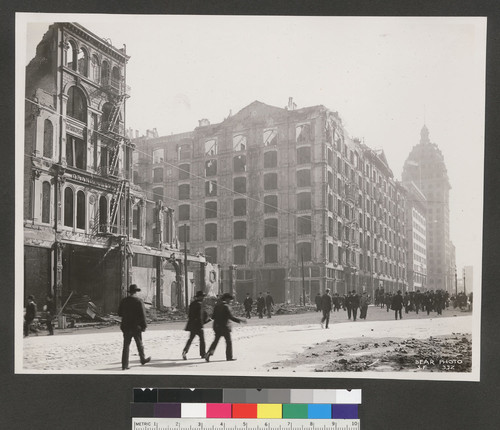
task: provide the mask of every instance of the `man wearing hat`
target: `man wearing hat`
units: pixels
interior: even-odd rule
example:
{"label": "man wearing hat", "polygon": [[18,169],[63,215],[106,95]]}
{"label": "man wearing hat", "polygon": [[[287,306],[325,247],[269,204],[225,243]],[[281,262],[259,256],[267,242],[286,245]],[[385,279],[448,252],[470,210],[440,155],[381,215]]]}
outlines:
{"label": "man wearing hat", "polygon": [[129,370],[129,349],[132,337],[134,338],[140,358],[141,365],[147,364],[151,359],[151,357],[145,357],[144,349],[142,341],[142,334],[146,329],[147,326],[145,309],[143,301],[135,295],[140,290],[136,284],[131,284],[129,288],[129,296],[121,300],[118,311],[118,315],[122,317],[121,325],[120,327],[123,333],[124,341],[122,355],[122,370]]}
{"label": "man wearing hat", "polygon": [[243,305],[244,303],[245,315],[246,313],[246,318],[251,318],[251,311],[253,303],[253,299],[251,298],[250,293],[247,293]]}
{"label": "man wearing hat", "polygon": [[204,310],[202,304],[203,300],[206,295],[203,291],[198,291],[195,296],[189,307],[188,320],[185,330],[190,332],[190,336],[182,352],[183,359],[185,360],[191,344],[195,336],[198,335],[200,342],[200,354],[201,358],[205,358],[205,342],[203,328],[204,324],[209,321],[207,314]]}
{"label": "man wearing hat", "polygon": [[230,309],[229,304],[233,298],[232,294],[224,293],[222,296],[220,301],[215,305],[212,318],[214,322],[213,327],[215,334],[215,338],[208,351],[205,356],[206,361],[208,362],[211,355],[213,355],[220,338],[224,337],[226,341],[226,360],[231,361],[235,360],[233,356],[231,334],[231,328],[229,324],[229,320],[239,323],[246,323],[246,319],[240,319],[233,316]]}
{"label": "man wearing hat", "polygon": [[26,307],[26,311],[24,317],[24,337],[28,337],[30,329],[33,322],[36,316],[37,309],[36,304],[34,301],[34,296],[29,294],[28,299],[28,303]]}

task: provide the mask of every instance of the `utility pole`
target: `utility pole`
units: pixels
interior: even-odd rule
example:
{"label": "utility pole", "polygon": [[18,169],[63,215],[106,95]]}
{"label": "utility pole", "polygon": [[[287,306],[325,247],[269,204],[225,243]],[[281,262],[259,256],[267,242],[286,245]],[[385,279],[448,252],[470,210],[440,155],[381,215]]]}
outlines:
{"label": "utility pole", "polygon": [[188,313],[189,309],[189,305],[188,284],[188,270],[187,249],[187,225],[184,225],[184,272],[185,294],[185,305],[186,313]]}
{"label": "utility pole", "polygon": [[466,295],[466,282],[465,267],[463,270],[463,281],[464,291],[464,295]]}
{"label": "utility pole", "polygon": [[458,294],[457,285],[458,285],[457,280],[457,271],[455,266],[455,296],[459,295]]}
{"label": "utility pole", "polygon": [[303,305],[305,308],[305,283],[304,266],[303,254],[301,251],[302,272],[302,277],[303,301]]}

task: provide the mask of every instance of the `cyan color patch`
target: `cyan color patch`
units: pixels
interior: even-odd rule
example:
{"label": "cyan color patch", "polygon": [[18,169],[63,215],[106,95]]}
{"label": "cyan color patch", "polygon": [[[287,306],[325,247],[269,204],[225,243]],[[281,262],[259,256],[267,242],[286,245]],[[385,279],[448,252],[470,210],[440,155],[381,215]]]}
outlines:
{"label": "cyan color patch", "polygon": [[309,404],[308,407],[308,418],[311,419],[330,419],[331,417],[332,407],[331,409],[331,404]]}

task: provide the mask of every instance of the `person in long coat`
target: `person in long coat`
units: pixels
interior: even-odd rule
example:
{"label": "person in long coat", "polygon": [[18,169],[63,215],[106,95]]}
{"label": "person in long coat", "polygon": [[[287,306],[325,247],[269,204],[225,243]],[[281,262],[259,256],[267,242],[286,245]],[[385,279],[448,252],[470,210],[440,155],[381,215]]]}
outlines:
{"label": "person in long coat", "polygon": [[397,294],[393,296],[391,305],[391,309],[395,311],[395,318],[397,321],[398,317],[398,313],[399,314],[399,318],[402,319],[402,315],[403,301],[402,293],[399,289],[397,293]]}
{"label": "person in long coat", "polygon": [[267,313],[267,317],[270,318],[271,318],[271,312],[272,308],[274,305],[274,301],[269,291],[268,290],[266,297],[265,296],[265,301]]}
{"label": "person in long coat", "polygon": [[351,299],[351,310],[354,322],[355,320],[356,322],[358,309],[360,306],[360,298],[358,294],[353,289]]}
{"label": "person in long coat", "polygon": [[235,317],[232,315],[229,303],[234,299],[232,295],[228,293],[224,293],[222,296],[220,301],[215,305],[212,317],[213,321],[213,327],[215,334],[215,338],[205,356],[206,361],[208,362],[213,354],[221,337],[224,337],[226,342],[226,361],[232,361],[236,359],[233,356],[231,333],[231,328],[228,321],[233,321],[237,323],[246,323],[246,320]]}
{"label": "person in long coat", "polygon": [[330,315],[332,308],[332,299],[329,293],[330,290],[327,288],[325,292],[321,298],[321,307],[323,315],[321,321],[321,328],[325,322],[325,328],[328,329],[329,319],[330,319]]}
{"label": "person in long coat", "polygon": [[367,293],[365,290],[362,295],[360,299],[360,319],[364,319],[366,320],[368,306],[369,302],[369,298]]}
{"label": "person in long coat", "polygon": [[321,307],[322,297],[320,293],[318,292],[315,298],[316,310],[317,312],[321,311],[322,308]]}
{"label": "person in long coat", "polygon": [[243,304],[244,304],[245,314],[246,312],[246,318],[251,318],[251,311],[253,303],[253,299],[251,298],[250,293],[247,293],[246,297]]}
{"label": "person in long coat", "polygon": [[258,297],[257,300],[257,310],[259,317],[259,318],[263,318],[263,312],[265,308],[265,299],[262,294],[262,292],[260,292]]}
{"label": "person in long coat", "polygon": [[33,295],[29,295],[28,298],[28,303],[26,307],[26,311],[24,317],[24,325],[23,329],[24,333],[24,337],[25,337],[29,336],[30,328],[31,330],[31,325],[33,322],[36,316],[37,308]]}
{"label": "person in long coat", "polygon": [[136,296],[137,292],[141,291],[136,284],[131,284],[129,288],[129,296],[121,300],[118,311],[118,315],[122,317],[122,319],[120,327],[123,333],[124,340],[122,354],[122,370],[129,370],[129,350],[132,337],[136,344],[140,358],[141,365],[148,363],[152,357],[145,357],[144,348],[142,340],[142,334],[147,328],[146,314],[144,304],[140,298]]}
{"label": "person in long coat", "polygon": [[182,352],[183,359],[186,360],[188,351],[195,336],[198,336],[200,341],[199,347],[200,357],[204,358],[206,353],[206,349],[204,335],[203,326],[208,320],[208,316],[206,312],[203,308],[203,304],[202,303],[205,295],[202,291],[198,291],[195,296],[189,307],[188,314],[188,321],[186,325],[185,330],[190,332],[190,335],[186,344]]}

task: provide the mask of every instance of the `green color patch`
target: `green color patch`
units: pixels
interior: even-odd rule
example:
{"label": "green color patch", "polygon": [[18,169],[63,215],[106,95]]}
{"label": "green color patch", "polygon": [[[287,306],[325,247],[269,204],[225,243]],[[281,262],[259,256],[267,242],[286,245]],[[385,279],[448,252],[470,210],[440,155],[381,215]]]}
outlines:
{"label": "green color patch", "polygon": [[294,418],[299,419],[304,418],[308,419],[308,404],[283,404],[282,415],[283,418]]}

